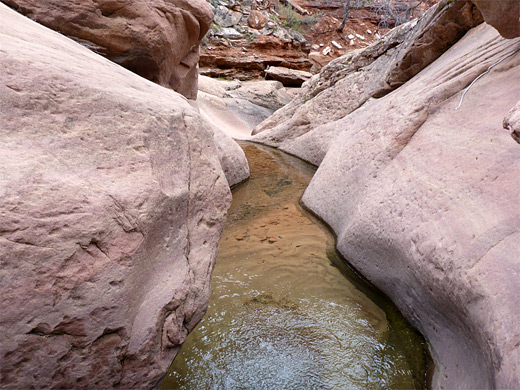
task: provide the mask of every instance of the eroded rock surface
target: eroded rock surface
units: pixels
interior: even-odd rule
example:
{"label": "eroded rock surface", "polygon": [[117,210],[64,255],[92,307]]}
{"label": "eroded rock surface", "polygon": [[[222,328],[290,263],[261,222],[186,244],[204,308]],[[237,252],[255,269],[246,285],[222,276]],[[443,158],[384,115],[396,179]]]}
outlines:
{"label": "eroded rock surface", "polygon": [[201,114],[213,128],[215,135],[215,141],[219,154],[220,160],[230,186],[236,185],[249,177],[249,170],[248,163],[243,151],[231,137],[238,139],[248,139],[253,128],[260,122],[268,117],[277,109],[283,106],[290,101],[291,96],[279,81],[229,81],[213,79],[205,76],[200,76],[198,100],[191,103],[199,109]]}
{"label": "eroded rock surface", "polygon": [[[344,9],[341,1],[275,0],[220,0],[211,2],[216,16],[209,32],[203,41],[201,50],[200,73],[212,77],[224,77],[246,80],[262,78],[267,67],[278,66],[315,73],[332,60],[352,50],[363,48],[376,41],[397,23],[420,15],[438,0],[425,0],[421,2],[417,0],[383,1],[351,1],[348,19],[345,25],[340,29],[344,15]],[[388,8],[382,4],[387,2]]]}
{"label": "eroded rock surface", "polygon": [[283,85],[291,87],[300,87],[304,82],[308,80],[312,77],[312,73],[281,67],[272,66],[265,69],[266,79],[270,79],[280,81]]}
{"label": "eroded rock surface", "polygon": [[[210,275],[230,198],[229,189],[218,160],[212,132],[207,124],[182,96],[137,76],[66,38],[33,22],[0,4],[0,202],[0,382],[2,388],[152,388],[160,381],[187,335],[202,317],[207,307]],[[149,3],[138,3],[138,9]]]}
{"label": "eroded rock surface", "polygon": [[399,26],[374,44],[366,48],[349,53],[333,61],[304,85],[298,96],[289,104],[255,128],[253,132],[255,141],[279,148],[315,164],[319,164],[324,157],[331,142],[337,135],[333,128],[334,122],[357,109],[371,98],[380,98],[402,85],[440,56],[469,30],[482,22],[482,18],[476,7],[470,2],[462,0],[457,1],[443,0],[426,12],[422,19]]}
{"label": "eroded rock surface", "polygon": [[[321,128],[337,134],[303,198],[303,202],[329,224],[337,234],[338,249],[359,271],[388,295],[425,336],[431,345],[436,368],[432,388],[459,389],[494,388],[511,389],[520,387],[520,226],[519,191],[520,149],[502,129],[502,120],[518,100],[520,80],[520,39],[506,40],[486,23],[468,32],[459,42],[407,83],[385,97],[370,100],[348,115]],[[487,69],[502,60],[490,72],[478,80],[466,94],[458,111],[462,90]]]}
{"label": "eroded rock surface", "polygon": [[237,185],[248,179],[250,175],[249,165],[246,157],[241,147],[228,135],[219,128],[212,125],[214,133],[214,141],[217,148],[220,163],[230,187]]}
{"label": "eroded rock surface", "polygon": [[24,0],[3,0],[1,1],[34,20],[48,27],[72,38],[100,54],[138,74],[163,86],[171,88],[187,97],[192,99],[196,98],[199,54],[199,44],[210,26],[213,14],[206,0],[162,0],[150,2],[131,0],[101,0],[89,1],[75,0],[71,1],[53,0],[40,1]]}
{"label": "eroded rock surface", "polygon": [[512,137],[516,142],[520,144],[520,100],[508,113],[504,119],[503,124],[504,128],[510,131]]}
{"label": "eroded rock surface", "polygon": [[253,128],[291,100],[291,93],[278,81],[231,81],[219,80],[201,76],[199,86],[199,93],[197,102],[202,114],[212,125],[233,138],[242,139],[249,138]]}

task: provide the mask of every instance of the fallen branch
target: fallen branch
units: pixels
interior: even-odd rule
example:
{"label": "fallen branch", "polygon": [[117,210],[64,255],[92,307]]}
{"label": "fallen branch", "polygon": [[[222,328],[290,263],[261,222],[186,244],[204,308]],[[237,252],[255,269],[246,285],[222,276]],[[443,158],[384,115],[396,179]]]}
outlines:
{"label": "fallen branch", "polygon": [[454,110],[458,110],[461,106],[463,102],[463,100],[466,94],[473,85],[482,77],[486,74],[489,73],[492,68],[498,65],[505,60],[510,57],[514,55],[518,52],[520,51],[520,47],[514,51],[497,62],[488,67],[488,69],[473,80],[467,88],[465,88],[461,97],[459,104]]}

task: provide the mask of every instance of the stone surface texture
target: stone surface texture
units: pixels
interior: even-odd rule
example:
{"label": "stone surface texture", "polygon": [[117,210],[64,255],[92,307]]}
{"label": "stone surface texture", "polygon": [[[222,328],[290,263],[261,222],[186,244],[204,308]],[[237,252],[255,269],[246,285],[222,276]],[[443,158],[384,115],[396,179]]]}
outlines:
{"label": "stone surface texture", "polygon": [[264,28],[267,23],[269,19],[267,15],[259,11],[255,10],[251,10],[247,21],[248,22],[248,26],[254,29],[260,29]]}
{"label": "stone surface texture", "polygon": [[[100,388],[143,389],[157,386],[187,335],[202,317],[207,307],[210,277],[230,198],[229,188],[218,160],[211,129],[184,97],[138,76],[53,31],[40,26],[0,3],[0,220],[0,387],[8,389],[50,388]],[[197,35],[200,27],[188,13],[184,13],[188,27]],[[99,2],[68,2],[82,11],[86,5],[103,3]],[[116,7],[127,2],[102,2]],[[138,3],[138,9],[150,3]]]}
{"label": "stone surface texture", "polygon": [[[402,20],[406,19],[407,5],[418,5],[410,15],[414,17],[421,15],[438,0],[425,0],[418,4],[417,0],[383,1],[353,1],[349,11],[348,23],[340,31],[340,27],[344,14],[344,9],[339,0],[296,0],[292,1],[280,0],[212,0],[210,3],[215,14],[214,21],[201,46],[200,74],[212,77],[222,77],[239,79],[243,81],[263,78],[265,69],[270,66],[278,66],[315,73],[332,60],[354,49],[363,48],[379,39],[388,32],[390,27],[394,27],[397,19]],[[387,3],[391,11],[383,10],[382,3]]]}
{"label": "stone surface texture", "polygon": [[248,162],[246,157],[241,147],[227,134],[217,127],[213,125],[214,137],[214,141],[217,148],[220,163],[230,187],[236,186],[249,178],[250,174]]}
{"label": "stone surface texture", "polygon": [[74,39],[100,54],[138,74],[163,86],[171,88],[191,99],[196,98],[199,54],[199,44],[210,26],[214,14],[206,0],[163,0],[153,1],[119,0],[74,0],[70,1],[54,0],[39,1],[29,0],[0,0],[34,20],[48,27]]}
{"label": "stone surface texture", "polygon": [[282,4],[277,1],[231,1],[210,2],[215,16],[214,21],[203,42],[200,61],[200,74],[212,77],[222,77],[238,79],[243,81],[263,78],[265,69],[269,66],[283,66],[299,70],[309,70],[313,64],[307,59],[307,40],[301,33],[288,26],[279,18],[280,14],[275,10]]}
{"label": "stone surface texture", "polygon": [[520,100],[508,113],[504,119],[503,123],[503,127],[508,130],[509,130],[513,139],[520,144]]}
{"label": "stone surface texture", "polygon": [[253,132],[255,141],[279,148],[317,165],[321,162],[331,142],[337,134],[334,130],[334,122],[357,109],[370,99],[382,97],[403,84],[431,63],[455,43],[469,30],[482,22],[482,18],[476,7],[470,2],[462,0],[457,1],[443,0],[427,11],[419,21],[415,20],[400,26],[369,47],[349,53],[332,61],[317,74],[304,84],[299,94],[293,101],[255,128]]}
{"label": "stone surface texture", "polygon": [[[405,84],[383,97],[366,101],[361,107],[322,128],[325,134],[337,134],[303,197],[303,203],[328,223],[336,233],[338,249],[355,268],[388,295],[428,340],[436,367],[433,379],[433,389],[520,389],[520,207],[520,148],[502,128],[502,120],[519,100],[520,70],[520,39],[504,39],[490,26],[484,23],[470,31],[444,54]],[[458,109],[463,89],[491,66],[503,60],[471,86]]]}
{"label": "stone surface texture", "polygon": [[299,87],[306,81],[310,79],[313,75],[309,72],[282,67],[278,66],[270,66],[265,70],[266,80],[275,80],[280,81],[283,85],[291,87]]}
{"label": "stone surface texture", "polygon": [[291,100],[291,96],[279,81],[232,81],[218,80],[200,75],[199,91],[197,103],[202,115],[215,127],[226,134],[234,138],[241,139],[249,138],[253,128]]}

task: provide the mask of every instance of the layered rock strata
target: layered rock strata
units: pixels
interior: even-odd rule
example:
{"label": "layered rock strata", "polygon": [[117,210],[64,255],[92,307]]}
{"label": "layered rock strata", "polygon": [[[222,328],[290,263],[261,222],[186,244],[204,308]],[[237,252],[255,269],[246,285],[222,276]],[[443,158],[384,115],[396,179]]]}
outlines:
{"label": "layered rock strata", "polygon": [[75,0],[71,1],[51,0],[44,1],[20,0],[3,0],[1,1],[34,20],[76,40],[85,46],[138,74],[163,86],[171,88],[191,99],[196,98],[199,54],[199,44],[209,29],[213,16],[210,6],[206,0],[162,0],[150,2],[131,0],[101,0],[89,1]]}
{"label": "layered rock strata", "polygon": [[[0,386],[7,389],[52,388],[153,388],[160,381],[187,335],[203,316],[208,303],[210,277],[230,198],[229,188],[218,159],[211,129],[184,97],[135,75],[66,38],[35,23],[0,4],[0,190]],[[190,16],[186,21],[196,35],[201,31]]]}
{"label": "layered rock strata", "polygon": [[215,17],[211,28],[204,40],[200,63],[201,69],[201,74],[212,77],[225,77],[244,80],[263,78],[265,69],[269,66],[283,66],[297,70],[309,70],[313,64],[307,59],[308,45],[307,40],[301,33],[286,25],[276,16],[275,5],[279,7],[278,0],[269,3],[252,0],[238,2],[225,0],[212,7]]}

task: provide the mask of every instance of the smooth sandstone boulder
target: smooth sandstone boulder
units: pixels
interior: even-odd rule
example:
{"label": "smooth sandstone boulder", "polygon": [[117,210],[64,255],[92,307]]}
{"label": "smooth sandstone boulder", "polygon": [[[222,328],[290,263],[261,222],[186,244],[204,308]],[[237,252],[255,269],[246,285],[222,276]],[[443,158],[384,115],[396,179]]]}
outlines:
{"label": "smooth sandstone boulder", "polygon": [[220,163],[225,175],[229,186],[233,187],[247,180],[250,176],[250,172],[248,162],[244,152],[242,149],[232,138],[217,127],[213,125],[214,139],[218,154]]}
{"label": "smooth sandstone boulder", "polygon": [[199,53],[199,43],[210,27],[213,14],[207,0],[162,0],[152,1],[122,0],[73,0],[69,1],[57,0],[36,1],[32,0],[0,0],[33,20],[74,39],[98,53],[136,73],[163,86],[171,88],[191,99],[196,99]]}
{"label": "smooth sandstone boulder", "polygon": [[234,186],[249,178],[249,168],[244,152],[240,147],[231,137],[238,139],[248,139],[251,131],[257,124],[271,115],[274,111],[290,101],[290,97],[281,83],[276,81],[255,81],[247,82],[218,80],[204,76],[200,77],[198,98],[196,102],[192,102],[199,110],[201,114],[213,128],[215,143],[217,147],[222,167],[230,186]]}
{"label": "smooth sandstone boulder", "polygon": [[283,85],[291,87],[300,87],[304,82],[308,80],[312,77],[312,73],[300,70],[292,69],[279,66],[269,66],[265,71],[266,80],[276,80],[282,83]]}
{"label": "smooth sandstone boulder", "polygon": [[482,22],[482,18],[476,7],[470,2],[463,0],[442,0],[424,14],[419,21],[415,20],[394,29],[380,40],[366,48],[349,53],[332,61],[317,74],[304,84],[299,94],[293,101],[253,129],[253,141],[279,148],[317,165],[322,161],[331,142],[337,135],[328,124],[340,119],[357,109],[370,99],[384,96],[405,83],[440,56],[469,30]]}
{"label": "smooth sandstone boulder", "polygon": [[281,83],[273,80],[269,81],[229,81],[213,79],[205,76],[200,76],[199,91],[197,103],[203,117],[217,129],[216,133],[220,132],[237,139],[248,139],[253,128],[291,100],[291,97]]}
{"label": "smooth sandstone boulder", "polygon": [[[433,389],[520,389],[520,207],[520,148],[502,128],[502,120],[517,101],[520,82],[520,39],[505,40],[489,25],[483,24],[468,32],[459,42],[407,83],[384,97],[367,101],[359,108],[343,118],[327,125],[329,131],[337,135],[303,197],[303,203],[328,223],[336,233],[338,249],[352,265],[390,297],[430,343],[435,366]],[[492,65],[496,65],[467,91],[459,108],[463,89]]]}
{"label": "smooth sandstone boulder", "polygon": [[0,382],[3,389],[47,388],[102,389],[108,388],[135,389],[152,388],[159,383],[187,335],[204,315],[209,297],[209,281],[230,198],[229,188],[218,159],[211,129],[184,97],[144,79],[0,4],[0,208]]}

